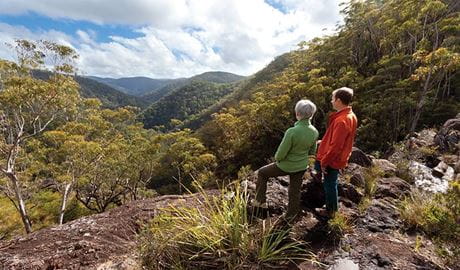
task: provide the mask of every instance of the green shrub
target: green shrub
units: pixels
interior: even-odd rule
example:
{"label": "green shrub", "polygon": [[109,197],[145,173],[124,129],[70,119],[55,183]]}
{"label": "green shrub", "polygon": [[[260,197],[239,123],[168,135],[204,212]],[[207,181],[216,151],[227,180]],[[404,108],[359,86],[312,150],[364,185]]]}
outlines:
{"label": "green shrub", "polygon": [[25,232],[22,223],[21,218],[18,212],[15,208],[11,201],[9,201],[6,197],[0,196],[0,239],[7,239],[14,235],[21,234],[19,233]]}
{"label": "green shrub", "polygon": [[424,233],[434,240],[437,244],[439,254],[451,262],[456,262],[460,257],[460,249],[457,244],[460,240],[460,187],[459,181],[452,183],[447,193],[443,194],[429,194],[418,191],[413,193],[402,201],[400,205],[400,212],[401,218],[408,229],[415,229]]}

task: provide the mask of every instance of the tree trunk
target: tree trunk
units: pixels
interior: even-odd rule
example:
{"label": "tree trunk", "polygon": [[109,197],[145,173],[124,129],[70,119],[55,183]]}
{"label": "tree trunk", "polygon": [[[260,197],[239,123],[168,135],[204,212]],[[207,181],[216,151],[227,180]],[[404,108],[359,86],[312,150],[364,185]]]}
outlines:
{"label": "tree trunk", "polygon": [[414,116],[409,133],[411,135],[415,134],[414,133],[424,105],[426,97],[427,96],[430,83],[431,76],[432,74],[432,70],[430,70],[426,79],[423,89],[416,107],[415,115]]}
{"label": "tree trunk", "polygon": [[12,182],[14,189],[16,199],[18,203],[18,209],[22,219],[26,233],[30,233],[32,232],[31,223],[29,217],[28,217],[25,205],[20,188],[17,177],[12,171],[7,174],[8,176]]}
{"label": "tree trunk", "polygon": [[181,174],[179,166],[177,169],[178,171],[178,178],[179,190],[179,194],[182,194],[182,187]]}
{"label": "tree trunk", "polygon": [[70,194],[71,185],[73,184],[69,183],[65,185],[64,193],[62,199],[60,212],[59,219],[59,225],[62,225],[63,223],[64,213],[65,213],[68,196],[69,192]]}

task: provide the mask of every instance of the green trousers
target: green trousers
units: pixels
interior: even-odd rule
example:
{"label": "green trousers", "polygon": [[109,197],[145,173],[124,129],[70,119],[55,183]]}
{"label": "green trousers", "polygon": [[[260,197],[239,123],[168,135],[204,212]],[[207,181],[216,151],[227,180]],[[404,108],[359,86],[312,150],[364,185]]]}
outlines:
{"label": "green trousers", "polygon": [[267,182],[270,177],[273,177],[289,175],[289,185],[288,194],[289,198],[288,207],[286,215],[286,218],[294,218],[300,211],[300,194],[302,182],[302,178],[306,170],[303,170],[298,172],[290,173],[284,171],[277,167],[276,163],[272,163],[262,167],[258,171],[258,176],[256,188],[256,200],[261,203],[266,203],[266,198]]}

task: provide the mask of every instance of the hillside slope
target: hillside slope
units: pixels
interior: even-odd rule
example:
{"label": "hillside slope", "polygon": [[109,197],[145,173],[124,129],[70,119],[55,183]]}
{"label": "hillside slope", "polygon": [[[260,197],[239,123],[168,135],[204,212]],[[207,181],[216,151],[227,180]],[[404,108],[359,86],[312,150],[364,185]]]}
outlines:
{"label": "hillside slope", "polygon": [[[126,106],[133,106],[143,108],[147,106],[147,103],[142,99],[134,96],[128,95],[113,88],[108,85],[86,77],[79,76],[75,76],[74,78],[80,86],[80,92],[83,97],[88,98],[98,98],[102,103],[104,107],[109,108],[114,108]],[[33,76],[42,79],[47,79],[51,73],[36,70],[33,72]]]}
{"label": "hillside slope", "polygon": [[115,78],[104,78],[93,76],[88,77],[99,82],[107,84],[112,87],[127,94],[137,96],[141,96],[159,89],[167,85],[172,83],[177,80],[182,80],[180,79],[154,79],[146,77],[130,77],[114,79]]}
{"label": "hillside slope", "polygon": [[171,92],[150,106],[143,112],[142,121],[147,129],[156,126],[163,126],[167,129],[171,128],[171,119],[185,120],[197,114],[216,103],[218,100],[231,93],[235,90],[236,86],[235,84],[221,84],[199,80],[195,80],[190,82],[186,85]]}

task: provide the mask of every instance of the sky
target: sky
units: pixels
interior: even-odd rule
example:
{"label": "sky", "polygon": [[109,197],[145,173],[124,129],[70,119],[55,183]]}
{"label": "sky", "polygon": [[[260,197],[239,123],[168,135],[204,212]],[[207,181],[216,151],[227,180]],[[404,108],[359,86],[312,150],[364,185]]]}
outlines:
{"label": "sky", "polygon": [[208,71],[223,71],[248,76],[260,70],[270,63],[276,56],[296,49],[299,42],[334,33],[337,25],[343,21],[339,4],[344,0],[0,0],[0,59],[15,60],[15,54],[5,43],[12,44],[15,39],[48,40],[72,47],[79,55],[76,65],[80,74],[116,78],[122,77],[143,76],[154,78],[171,78],[188,77]]}

